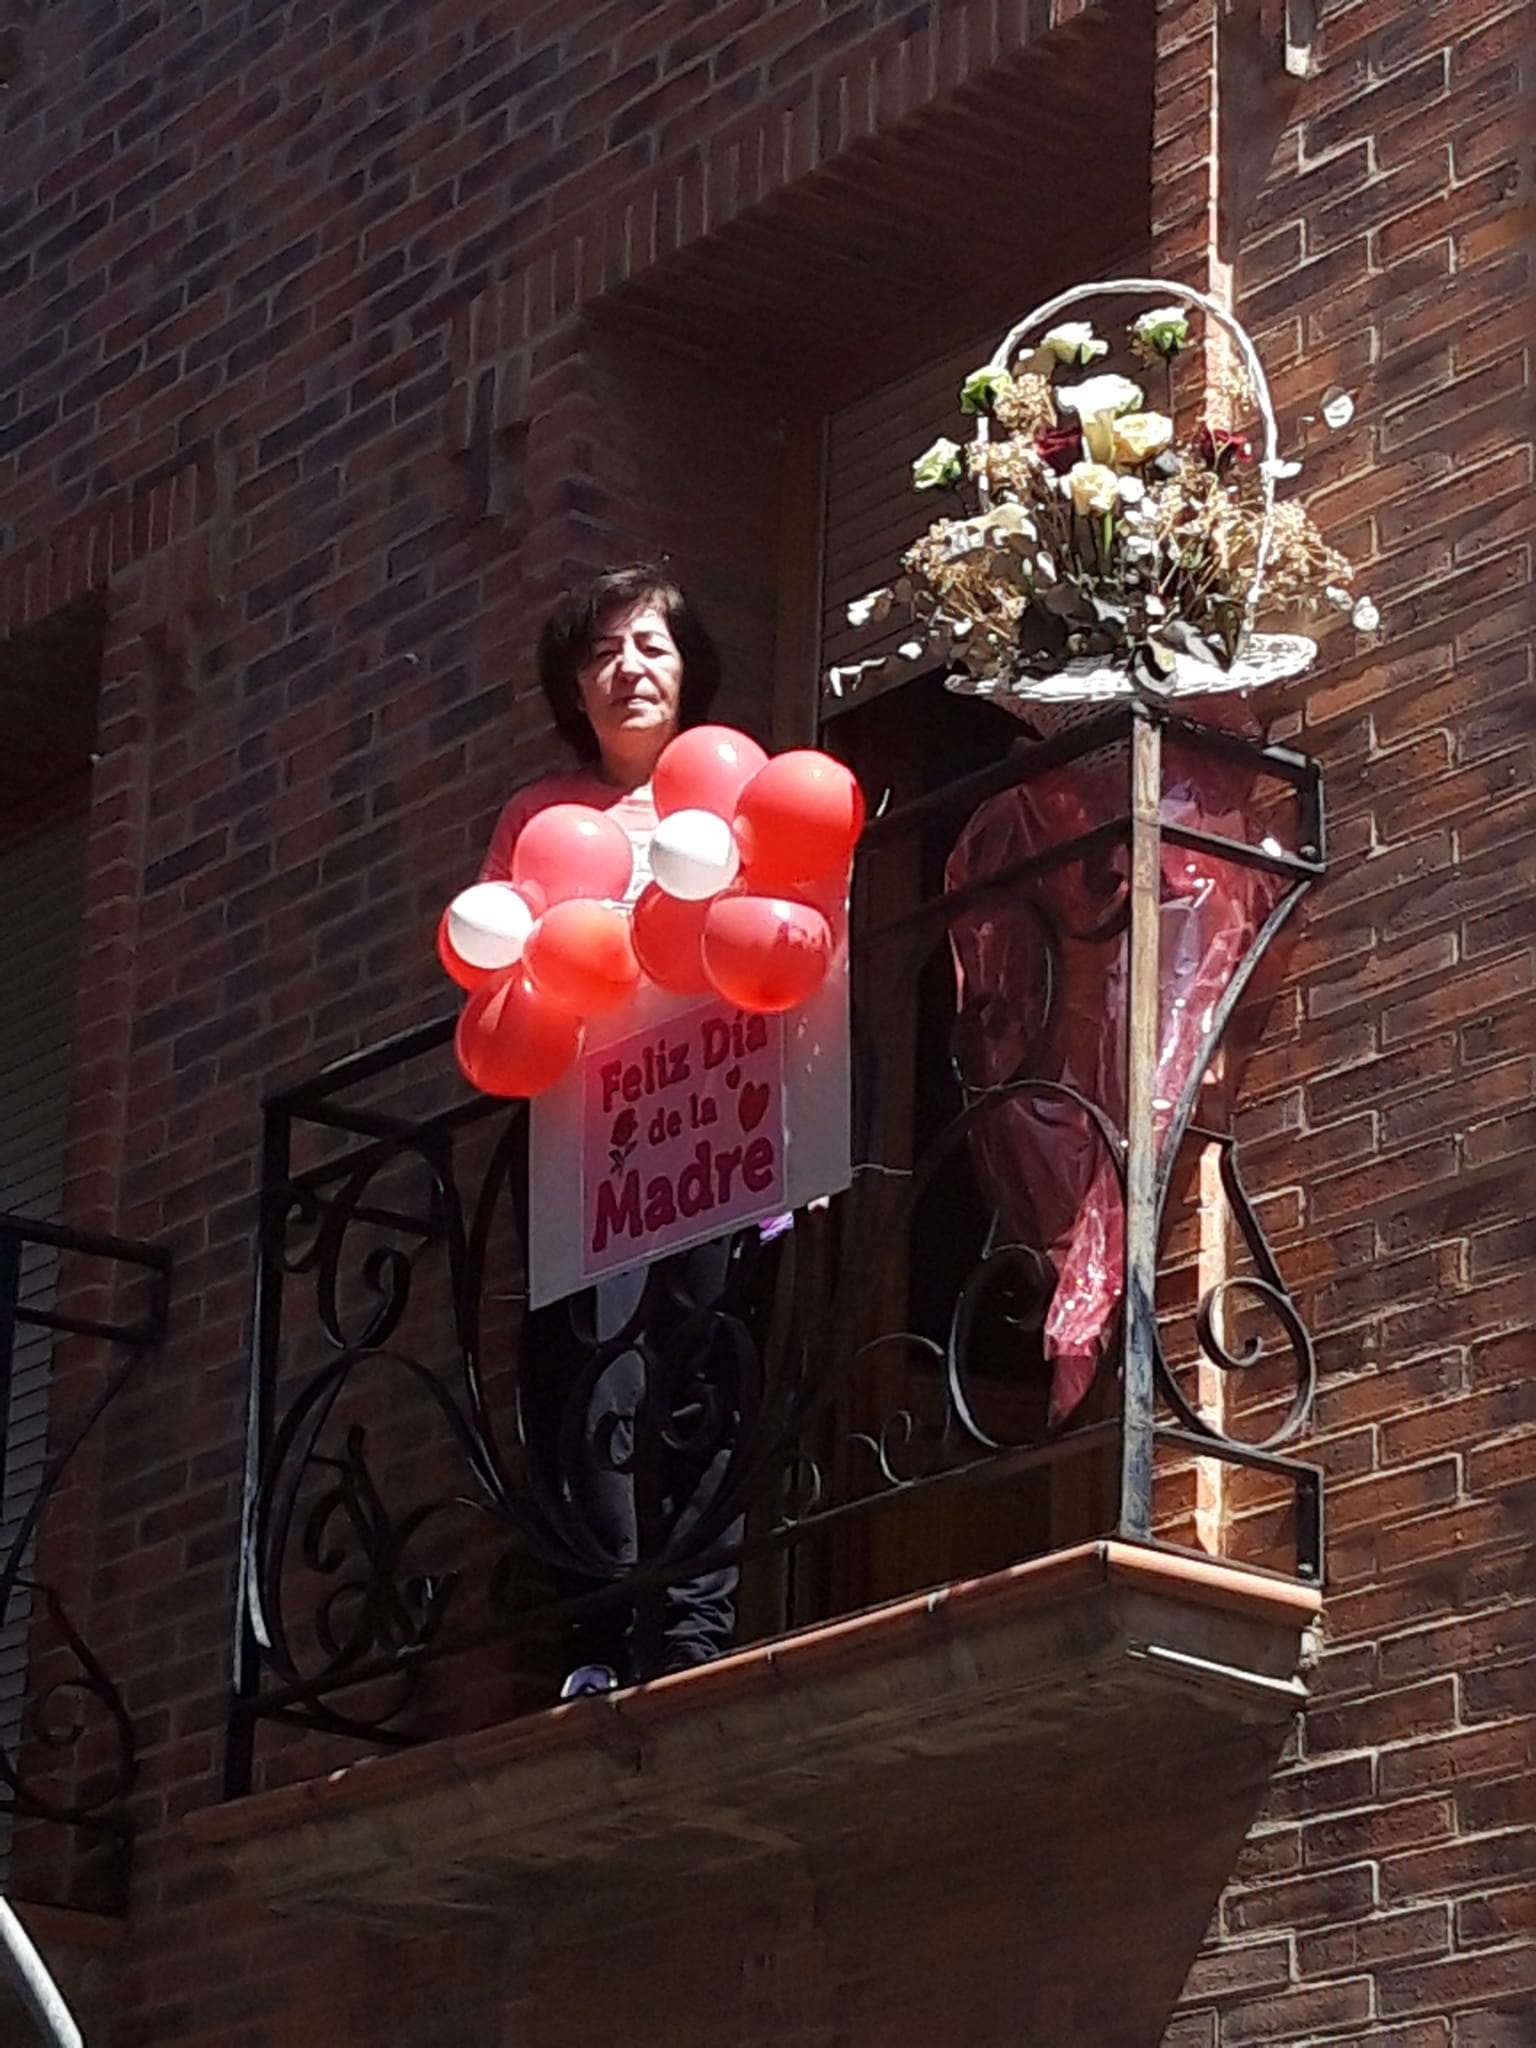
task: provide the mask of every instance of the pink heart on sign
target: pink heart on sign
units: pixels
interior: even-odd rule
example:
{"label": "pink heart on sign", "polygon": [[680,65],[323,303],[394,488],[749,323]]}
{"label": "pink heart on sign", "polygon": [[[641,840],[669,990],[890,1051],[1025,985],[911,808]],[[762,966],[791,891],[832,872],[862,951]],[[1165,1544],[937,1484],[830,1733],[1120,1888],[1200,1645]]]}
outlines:
{"label": "pink heart on sign", "polygon": [[738,1104],[740,1125],[743,1131],[751,1131],[761,1122],[768,1109],[771,1091],[767,1083],[748,1083],[741,1091]]}

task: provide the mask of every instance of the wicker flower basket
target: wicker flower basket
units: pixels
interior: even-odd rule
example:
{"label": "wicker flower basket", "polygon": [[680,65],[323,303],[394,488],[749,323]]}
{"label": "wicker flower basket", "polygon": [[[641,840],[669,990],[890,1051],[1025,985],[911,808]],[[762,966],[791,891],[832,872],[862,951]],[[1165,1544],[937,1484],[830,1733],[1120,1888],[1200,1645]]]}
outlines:
{"label": "wicker flower basket", "polygon": [[[1006,372],[1024,343],[1065,311],[1088,300],[1138,295],[1172,299],[1198,310],[1229,334],[1244,370],[1262,424],[1263,450],[1260,465],[1262,528],[1243,607],[1244,627],[1237,654],[1228,668],[1179,653],[1169,674],[1156,686],[1132,677],[1128,668],[1095,656],[1066,659],[1048,675],[1004,677],[957,673],[946,679],[949,690],[998,702],[1045,736],[1099,714],[1107,705],[1140,694],[1173,700],[1250,694],[1306,671],[1316,659],[1316,642],[1302,635],[1257,632],[1252,625],[1262,597],[1273,524],[1276,478],[1280,471],[1277,424],[1263,368],[1250,338],[1228,310],[1212,297],[1177,281],[1127,277],[1081,284],[1040,304],[1010,329],[992,358],[990,368]],[[978,441],[989,439],[989,423],[984,413],[976,422]],[[984,509],[992,502],[984,486],[981,495]]]}

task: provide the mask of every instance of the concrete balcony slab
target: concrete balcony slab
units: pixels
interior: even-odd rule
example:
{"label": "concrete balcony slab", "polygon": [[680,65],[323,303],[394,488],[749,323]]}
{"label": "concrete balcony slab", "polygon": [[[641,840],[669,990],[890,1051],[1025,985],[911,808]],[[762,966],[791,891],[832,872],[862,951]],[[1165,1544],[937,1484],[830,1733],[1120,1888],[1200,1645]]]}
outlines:
{"label": "concrete balcony slab", "polygon": [[[737,1654],[707,1667],[199,1812],[187,1824],[195,1841],[233,1866],[247,1892],[280,1912],[331,1915],[398,1934],[475,1921],[508,1929],[509,1999],[535,1999],[541,1981],[570,1988],[577,1959],[600,1934],[607,1966],[645,1973],[667,1960],[668,1997],[710,1999],[741,1978],[768,1924],[817,1956],[802,2039],[819,2040],[826,1999],[845,2011],[847,2041],[894,2041],[897,2010],[932,2008],[930,2042],[974,2038],[951,2028],[955,2011],[979,1998],[1043,2016],[1028,2039],[1155,2043],[1302,1704],[1320,1596],[1309,1587],[1155,1548],[1099,1541]],[[702,1939],[712,1962],[689,1992],[689,1965]],[[558,2038],[586,2040],[566,2009]]]}

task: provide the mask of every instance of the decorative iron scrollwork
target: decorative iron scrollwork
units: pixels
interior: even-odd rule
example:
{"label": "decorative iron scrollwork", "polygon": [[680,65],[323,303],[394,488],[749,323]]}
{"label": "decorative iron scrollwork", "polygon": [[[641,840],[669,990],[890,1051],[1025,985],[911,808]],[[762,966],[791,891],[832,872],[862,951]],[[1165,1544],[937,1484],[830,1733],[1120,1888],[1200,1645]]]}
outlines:
{"label": "decorative iron scrollwork", "polygon": [[1186,1428],[1219,1444],[1259,1452],[1274,1452],[1297,1439],[1310,1419],[1317,1391],[1317,1364],[1312,1338],[1284,1283],[1282,1273],[1240,1176],[1236,1140],[1228,1133],[1216,1133],[1208,1139],[1219,1148],[1219,1171],[1231,1212],[1257,1271],[1231,1276],[1216,1283],[1198,1303],[1195,1319],[1196,1336],[1203,1356],[1226,1373],[1250,1371],[1274,1356],[1274,1349],[1261,1332],[1251,1332],[1236,1351],[1224,1339],[1226,1304],[1244,1295],[1278,1326],[1295,1369],[1295,1385],[1288,1411],[1278,1426],[1262,1439],[1250,1440],[1231,1436],[1189,1402],[1159,1350],[1157,1364],[1159,1391]]}

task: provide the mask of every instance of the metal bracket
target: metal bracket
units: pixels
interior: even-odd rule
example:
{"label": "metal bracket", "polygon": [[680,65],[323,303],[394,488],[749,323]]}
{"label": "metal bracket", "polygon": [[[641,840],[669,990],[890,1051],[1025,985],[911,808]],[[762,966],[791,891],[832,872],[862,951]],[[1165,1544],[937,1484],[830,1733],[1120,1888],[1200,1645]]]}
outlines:
{"label": "metal bracket", "polygon": [[1177,1675],[1206,1684],[1215,1684],[1281,1702],[1296,1710],[1304,1709],[1309,1697],[1306,1685],[1300,1678],[1278,1679],[1152,1643],[1132,1643],[1127,1644],[1128,1655],[1170,1670]]}
{"label": "metal bracket", "polygon": [[1318,0],[1285,0],[1284,17],[1284,69],[1287,76],[1301,78],[1309,77],[1314,67],[1314,48],[1317,32]]}

